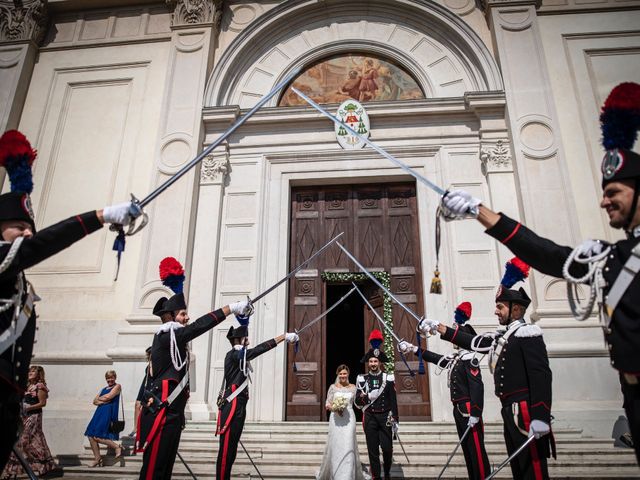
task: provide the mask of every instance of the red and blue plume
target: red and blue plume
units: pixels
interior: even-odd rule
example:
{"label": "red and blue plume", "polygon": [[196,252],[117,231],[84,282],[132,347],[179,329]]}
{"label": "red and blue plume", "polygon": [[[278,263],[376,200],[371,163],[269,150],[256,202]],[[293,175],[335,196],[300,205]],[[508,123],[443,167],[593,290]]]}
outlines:
{"label": "red and blue plume", "polygon": [[472,310],[472,304],[469,302],[463,302],[457,306],[454,315],[454,319],[456,323],[462,325],[471,318]]}
{"label": "red and blue plume", "polygon": [[371,333],[369,337],[369,342],[373,349],[379,349],[384,340],[384,338],[381,331],[377,329],[374,329]]}
{"label": "red and blue plume", "polygon": [[522,281],[528,277],[530,269],[530,266],[518,258],[516,256],[506,263],[504,276],[501,281],[501,285],[506,288],[509,289],[518,282]]}
{"label": "red and blue plume", "polygon": [[611,91],[602,108],[600,118],[602,134],[603,134],[602,144],[606,150],[611,150],[617,148],[631,150],[636,140],[638,131],[640,128],[640,85],[632,82],[626,82],[618,85]]}
{"label": "red and blue plume", "polygon": [[0,137],[0,165],[6,169],[9,177],[12,192],[22,192],[30,194],[33,189],[33,183],[31,166],[36,157],[37,153],[23,134],[16,130],[9,130]]}
{"label": "red and blue plume", "polygon": [[185,278],[183,266],[173,257],[165,257],[160,263],[159,268],[160,278],[163,284],[171,289],[176,294],[183,292],[183,287]]}

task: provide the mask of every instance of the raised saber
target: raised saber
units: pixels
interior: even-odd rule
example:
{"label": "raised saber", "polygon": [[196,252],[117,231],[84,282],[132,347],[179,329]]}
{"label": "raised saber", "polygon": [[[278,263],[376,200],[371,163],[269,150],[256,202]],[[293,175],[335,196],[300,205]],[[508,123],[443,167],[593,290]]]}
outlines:
{"label": "raised saber", "polygon": [[357,286],[353,282],[354,287],[362,298],[363,300],[372,312],[382,326],[396,341],[398,344],[402,341],[393,331],[389,325],[387,325],[377,312],[372,306],[368,300]]}
{"label": "raised saber", "polygon": [[532,435],[510,456],[502,463],[498,467],[492,471],[490,475],[485,478],[485,480],[490,480],[502,469],[516,457],[534,440],[535,440],[535,436]]}
{"label": "raised saber", "polygon": [[306,95],[294,87],[290,89],[310,105],[325,116],[333,121],[337,125],[344,127],[350,134],[356,137],[406,172],[437,193],[441,196],[445,195],[446,191],[401,161],[394,157],[369,139],[359,134],[351,127],[324,109]]}
{"label": "raised saber", "polygon": [[299,335],[305,330],[309,328],[321,320],[340,304],[356,290],[358,290],[356,286],[350,290],[336,302],[326,310],[314,319],[311,322],[304,326],[299,330],[295,330],[295,333]]}
{"label": "raised saber", "polygon": [[132,235],[138,232],[146,225],[148,218],[143,212],[143,208],[147,205],[179,179],[224,141],[241,126],[281,90],[290,83],[292,79],[300,73],[301,67],[293,70],[279,83],[269,92],[261,98],[259,102],[245,114],[240,118],[228,129],[191,161],[180,169],[171,177],[141,200],[138,200],[133,194],[131,195],[133,208],[143,215],[143,219],[141,224],[137,226],[132,221],[126,235]]}
{"label": "raised saber", "polygon": [[443,477],[442,476],[452,460],[456,453],[458,449],[461,445],[464,440],[471,429],[472,428],[471,426],[467,426],[467,427],[459,441],[455,447],[452,453],[450,454],[446,463],[440,472],[437,478],[439,480]]}
{"label": "raised saber", "polygon": [[340,242],[335,242],[338,246],[360,269],[364,273],[380,288],[394,301],[400,306],[415,319],[419,324],[423,319],[420,317],[410,309],[385,287],[346,249]]}
{"label": "raised saber", "polygon": [[326,244],[310,257],[299,265],[293,270],[280,280],[266,290],[261,293],[254,298],[249,300],[252,304],[256,302],[272,291],[293,276],[301,269],[322,252],[325,250],[339,238],[345,233],[341,232],[328,242]]}

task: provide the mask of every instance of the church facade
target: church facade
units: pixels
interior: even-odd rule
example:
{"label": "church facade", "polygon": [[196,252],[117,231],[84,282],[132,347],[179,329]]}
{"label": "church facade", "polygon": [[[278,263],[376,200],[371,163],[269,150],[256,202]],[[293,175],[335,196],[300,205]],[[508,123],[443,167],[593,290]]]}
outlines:
{"label": "church facade", "polygon": [[[601,156],[598,110],[611,88],[623,81],[640,82],[640,1],[634,0],[326,0],[252,1],[192,0],[48,0],[1,1],[0,9],[0,128],[22,130],[38,150],[33,200],[38,229],[74,214],[150,193],[212,143],[273,87],[297,70],[292,84],[334,113],[342,102],[351,98],[367,109],[369,138],[440,186],[465,189],[556,242],[574,246],[586,238],[616,239],[599,209]],[[472,301],[474,327],[482,332],[496,327],[492,300],[509,252],[483,233],[476,221],[442,223],[438,250],[436,236],[437,195],[370,148],[346,149],[339,144],[333,124],[301,101],[289,86],[146,208],[150,224],[137,235],[128,237],[117,279],[113,235],[107,228],[34,268],[28,275],[42,298],[34,363],[44,366],[51,395],[45,416],[45,427],[58,433],[50,439],[56,454],[80,451],[84,429],[93,409],[91,402],[108,369],[115,369],[123,387],[128,425],[132,422],[133,402],[144,373],[144,356],[159,322],[150,312],[157,298],[168,293],[158,279],[158,263],[171,255],[186,265],[188,305],[192,320],[216,307],[264,291],[336,234],[344,232],[341,242],[415,313],[450,323],[457,303]],[[564,282],[533,272],[527,286],[534,303],[529,317],[543,328],[554,376],[553,411],[558,425],[584,428],[585,433],[607,433],[622,410],[620,389],[595,316],[580,324],[571,317]],[[329,317],[303,333],[299,348],[280,347],[256,361],[248,414],[253,421],[323,420],[323,398],[339,362],[351,365],[353,382],[374,318],[357,297],[350,297]],[[304,326],[347,292],[352,280],[360,284],[374,307],[402,338],[415,339],[415,319],[380,294],[335,246],[304,268],[291,281],[258,301],[250,328],[252,344]],[[192,343],[190,418],[213,420],[231,319]],[[452,421],[446,381],[433,369],[414,377],[417,361],[402,362],[397,353],[394,363],[402,420]],[[487,371],[487,419],[496,421],[500,416]],[[439,269],[443,284],[442,295],[429,294],[432,272]],[[450,346],[432,337],[428,347],[444,354]]]}

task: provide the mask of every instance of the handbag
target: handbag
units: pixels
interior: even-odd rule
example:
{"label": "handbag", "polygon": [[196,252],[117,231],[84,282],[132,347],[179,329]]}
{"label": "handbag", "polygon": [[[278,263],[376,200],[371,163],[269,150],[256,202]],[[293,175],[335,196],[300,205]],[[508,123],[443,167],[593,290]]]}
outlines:
{"label": "handbag", "polygon": [[117,419],[115,420],[111,420],[109,424],[109,428],[108,429],[110,433],[114,433],[118,434],[123,431],[125,427],[124,410],[122,391],[120,395],[121,400],[122,412],[122,420]]}

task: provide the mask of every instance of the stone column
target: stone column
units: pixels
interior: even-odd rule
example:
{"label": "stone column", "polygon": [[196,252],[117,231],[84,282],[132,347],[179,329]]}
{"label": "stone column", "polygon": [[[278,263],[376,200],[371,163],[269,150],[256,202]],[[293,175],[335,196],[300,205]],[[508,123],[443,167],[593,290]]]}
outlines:
{"label": "stone column", "polygon": [[[557,242],[570,245],[575,244],[579,236],[576,214],[568,179],[568,171],[560,138],[558,122],[538,25],[537,10],[541,0],[486,0],[486,13],[495,43],[504,80],[507,103],[507,117],[514,149],[512,153],[515,174],[518,179],[522,221],[541,235],[551,237]],[[537,312],[566,310],[564,284],[534,273],[532,283],[532,292]],[[503,141],[502,146],[484,149],[488,167],[495,162],[504,163],[501,159],[507,155],[507,143]]]}
{"label": "stone column", "polygon": [[[45,0],[24,0],[20,3],[9,0],[0,0],[0,133],[18,127],[31,77],[39,44],[45,36],[48,18]],[[3,185],[4,171],[0,175],[0,185]]]}
{"label": "stone column", "polygon": [[[200,171],[200,185],[198,197],[190,281],[189,308],[192,316],[198,316],[222,305],[214,305],[217,273],[221,218],[224,190],[230,168],[228,150],[220,147],[204,159]],[[192,420],[209,420],[213,418],[211,406],[215,404],[215,398],[208,398],[209,385],[212,342],[212,332],[209,331],[192,342],[192,355],[196,360],[197,368],[192,371],[193,384],[189,405]],[[212,391],[216,391],[216,385]]]}

